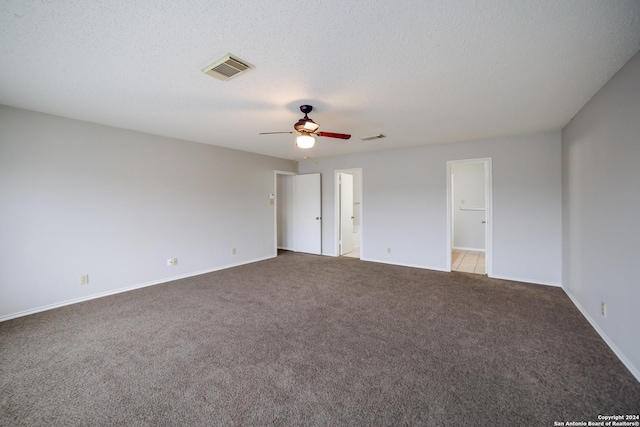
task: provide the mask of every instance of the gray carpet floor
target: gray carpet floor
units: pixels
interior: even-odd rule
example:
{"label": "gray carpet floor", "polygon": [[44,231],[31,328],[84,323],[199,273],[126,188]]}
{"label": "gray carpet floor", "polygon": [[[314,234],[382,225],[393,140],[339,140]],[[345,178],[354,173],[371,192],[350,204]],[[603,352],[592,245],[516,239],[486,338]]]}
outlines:
{"label": "gray carpet floor", "polygon": [[365,262],[355,259],[325,257],[284,252],[277,258],[85,302],[0,323],[0,426],[105,426],[304,425],[553,426],[555,421],[596,421],[599,414],[640,414],[640,386],[559,288],[489,279],[479,275],[440,272]]}

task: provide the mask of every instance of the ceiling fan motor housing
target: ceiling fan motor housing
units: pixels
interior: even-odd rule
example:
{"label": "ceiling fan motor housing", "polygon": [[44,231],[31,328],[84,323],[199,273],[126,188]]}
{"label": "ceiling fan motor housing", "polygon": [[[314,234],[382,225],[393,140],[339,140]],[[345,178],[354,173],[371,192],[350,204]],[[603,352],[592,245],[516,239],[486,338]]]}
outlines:
{"label": "ceiling fan motor housing", "polygon": [[299,132],[306,133],[311,133],[316,131],[319,127],[319,125],[312,120],[307,118],[307,119],[302,118],[294,126],[295,130]]}
{"label": "ceiling fan motor housing", "polygon": [[312,111],[313,107],[309,105],[303,105],[299,108],[305,115],[305,116],[298,121],[294,126],[295,130],[302,133],[311,133],[316,131],[320,126],[307,116],[311,111]]}

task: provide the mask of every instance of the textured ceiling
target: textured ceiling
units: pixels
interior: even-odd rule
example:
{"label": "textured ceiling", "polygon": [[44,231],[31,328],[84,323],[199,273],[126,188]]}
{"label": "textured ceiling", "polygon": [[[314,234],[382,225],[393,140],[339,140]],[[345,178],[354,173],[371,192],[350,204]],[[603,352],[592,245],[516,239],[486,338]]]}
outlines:
{"label": "textured ceiling", "polygon": [[[239,0],[125,0],[5,0],[0,5],[0,103],[113,126],[286,158],[318,157],[561,129],[612,75],[640,49],[640,0],[462,0],[414,1],[276,0],[263,2]],[[257,135],[269,131],[289,131],[302,114],[298,106],[305,103],[315,106],[311,117],[321,125],[320,131],[352,133],[351,141],[319,138],[313,150],[296,149],[293,135]],[[199,70],[228,51],[255,65],[254,69],[225,83],[205,75]],[[381,133],[388,137],[367,143],[358,138]]]}

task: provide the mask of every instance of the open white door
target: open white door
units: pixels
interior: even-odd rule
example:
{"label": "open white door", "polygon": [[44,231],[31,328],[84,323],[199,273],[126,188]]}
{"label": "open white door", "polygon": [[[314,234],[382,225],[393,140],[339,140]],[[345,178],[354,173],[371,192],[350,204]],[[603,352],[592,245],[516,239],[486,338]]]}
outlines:
{"label": "open white door", "polygon": [[339,173],[340,203],[340,255],[343,255],[353,251],[353,222],[354,218],[353,207],[353,176],[345,173]]}
{"label": "open white door", "polygon": [[294,243],[295,251],[321,255],[321,177],[320,173],[313,174],[297,175],[293,177],[294,189]]}

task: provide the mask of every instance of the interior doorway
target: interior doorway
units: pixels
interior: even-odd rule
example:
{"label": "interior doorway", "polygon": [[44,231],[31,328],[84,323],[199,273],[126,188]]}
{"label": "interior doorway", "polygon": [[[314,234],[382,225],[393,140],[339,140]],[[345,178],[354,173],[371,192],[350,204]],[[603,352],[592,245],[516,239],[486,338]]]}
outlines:
{"label": "interior doorway", "polygon": [[335,180],[336,186],[335,190],[336,198],[335,204],[336,208],[336,252],[337,256],[345,256],[361,259],[362,244],[362,169],[335,170]]}
{"label": "interior doorway", "polygon": [[275,192],[269,195],[270,202],[274,207],[274,256],[277,256],[279,250],[294,251],[322,255],[321,232],[322,223],[321,210],[321,173],[307,174],[297,174],[289,172],[275,171],[274,175],[275,183]]}
{"label": "interior doorway", "polygon": [[274,252],[274,256],[277,256],[279,250],[294,251],[294,200],[293,179],[296,174],[291,172],[275,171],[275,193],[269,195],[270,201],[274,206],[275,223]]}
{"label": "interior doorway", "polygon": [[448,207],[447,211],[448,235],[448,246],[447,251],[449,270],[491,275],[492,225],[492,205],[491,162],[490,158],[447,161],[447,183]]}

